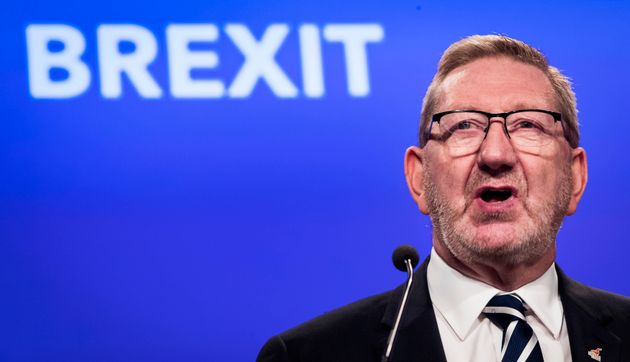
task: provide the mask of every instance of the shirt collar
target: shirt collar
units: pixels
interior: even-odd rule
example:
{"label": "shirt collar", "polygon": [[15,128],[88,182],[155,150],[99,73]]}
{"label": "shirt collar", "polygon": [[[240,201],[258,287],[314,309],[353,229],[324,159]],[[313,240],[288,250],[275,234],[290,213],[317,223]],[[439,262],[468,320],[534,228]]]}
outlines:
{"label": "shirt collar", "polygon": [[[451,267],[432,249],[427,272],[427,280],[430,296],[433,303],[457,335],[460,340],[464,340],[472,330],[482,311],[492,297],[502,291],[480,281],[467,277]],[[524,300],[530,309],[555,338],[559,336],[563,320],[563,310],[558,291],[558,277],[553,263],[548,270],[539,278],[514,291]]]}
{"label": "shirt collar", "polygon": [[548,270],[537,279],[512,292],[519,295],[526,303],[529,308],[556,339],[559,338],[562,325],[564,318],[564,314],[562,305],[558,290],[558,278],[554,262]]}

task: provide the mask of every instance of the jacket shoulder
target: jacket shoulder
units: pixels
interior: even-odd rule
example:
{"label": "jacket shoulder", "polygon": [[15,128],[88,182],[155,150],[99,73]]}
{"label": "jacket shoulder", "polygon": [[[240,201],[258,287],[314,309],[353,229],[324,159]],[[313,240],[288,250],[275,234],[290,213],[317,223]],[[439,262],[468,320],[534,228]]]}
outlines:
{"label": "jacket shoulder", "polygon": [[630,298],[626,296],[595,288],[584,286],[584,287],[589,289],[595,305],[602,309],[607,310],[609,317],[617,323],[626,326],[630,332]]}
{"label": "jacket shoulder", "polygon": [[622,331],[630,335],[630,298],[625,296],[600,289],[588,286],[569,278],[562,273],[561,276],[561,295],[571,300],[583,310],[605,324],[613,324],[609,326]]}
{"label": "jacket shoulder", "polygon": [[390,328],[381,322],[393,292],[389,291],[363,299],[326,313],[278,335],[273,337],[264,345],[259,354],[257,361],[261,362],[282,361],[348,361],[357,360],[366,361],[373,360],[381,354]]}

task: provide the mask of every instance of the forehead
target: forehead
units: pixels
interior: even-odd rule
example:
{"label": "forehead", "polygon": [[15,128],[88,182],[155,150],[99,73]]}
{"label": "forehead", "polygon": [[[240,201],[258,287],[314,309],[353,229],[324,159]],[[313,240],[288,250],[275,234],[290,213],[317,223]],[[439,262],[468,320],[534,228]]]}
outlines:
{"label": "forehead", "polygon": [[553,89],[549,80],[543,72],[534,66],[505,57],[480,58],[479,59],[455,69],[445,77],[439,88],[439,100],[436,112],[457,109],[474,109],[497,113],[526,108],[538,108],[550,110],[557,110],[555,105]]}

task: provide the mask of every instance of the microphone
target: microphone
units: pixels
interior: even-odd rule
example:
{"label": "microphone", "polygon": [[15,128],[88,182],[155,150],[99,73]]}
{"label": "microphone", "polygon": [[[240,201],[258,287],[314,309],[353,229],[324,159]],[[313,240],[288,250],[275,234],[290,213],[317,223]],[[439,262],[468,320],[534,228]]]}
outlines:
{"label": "microphone", "polygon": [[383,362],[388,362],[392,351],[393,346],[400,323],[413,281],[413,271],[419,261],[419,257],[418,253],[414,247],[409,245],[401,245],[394,250],[392,257],[393,264],[399,271],[406,271],[408,275],[405,290],[398,309],[396,319],[393,327],[389,335],[386,348],[381,360]]}
{"label": "microphone", "polygon": [[416,267],[419,261],[419,255],[417,251],[413,246],[409,245],[401,245],[395,249],[392,256],[392,260],[395,267],[399,270],[404,272],[408,270],[406,263],[407,260],[410,260],[413,269]]}

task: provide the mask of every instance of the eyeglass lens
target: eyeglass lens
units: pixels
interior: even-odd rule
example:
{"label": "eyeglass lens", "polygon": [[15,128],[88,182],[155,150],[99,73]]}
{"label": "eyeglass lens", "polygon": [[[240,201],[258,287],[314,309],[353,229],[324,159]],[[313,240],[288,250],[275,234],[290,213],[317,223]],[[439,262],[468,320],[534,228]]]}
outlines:
{"label": "eyeglass lens", "polygon": [[[440,138],[444,139],[453,152],[462,154],[477,151],[484,139],[491,123],[487,115],[474,112],[458,112],[445,115],[440,118],[439,124]],[[514,112],[506,117],[504,126],[513,144],[518,147],[527,149],[538,148],[547,144],[553,139],[556,128],[554,117],[547,113],[536,111]]]}

